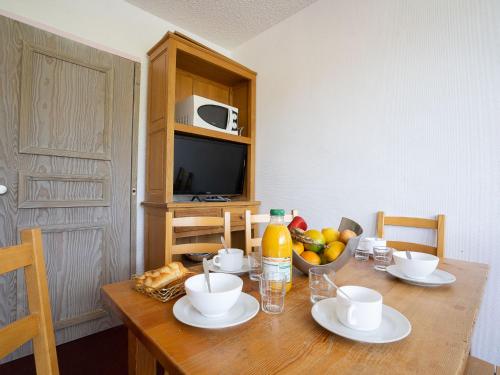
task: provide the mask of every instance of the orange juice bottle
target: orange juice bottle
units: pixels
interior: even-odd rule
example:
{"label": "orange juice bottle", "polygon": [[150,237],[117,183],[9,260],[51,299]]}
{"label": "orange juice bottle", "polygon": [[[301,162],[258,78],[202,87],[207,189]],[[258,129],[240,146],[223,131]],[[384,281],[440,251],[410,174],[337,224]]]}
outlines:
{"label": "orange juice bottle", "polygon": [[262,239],[262,262],[263,272],[279,272],[285,275],[287,282],[286,291],[288,292],[292,286],[292,240],[288,229],[284,222],[284,209],[271,209],[270,213],[271,217],[270,223],[267,226]]}

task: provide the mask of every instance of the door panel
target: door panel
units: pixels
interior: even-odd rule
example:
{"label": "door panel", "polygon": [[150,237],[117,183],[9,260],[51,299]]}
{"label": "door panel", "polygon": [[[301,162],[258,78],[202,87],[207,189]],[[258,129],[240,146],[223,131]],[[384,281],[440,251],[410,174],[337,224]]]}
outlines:
{"label": "door panel", "polygon": [[[110,133],[112,118],[113,78],[113,69],[104,57],[100,65],[91,65],[87,59],[72,58],[62,55],[58,50],[29,44],[24,42],[22,53],[20,135],[19,152],[24,153],[110,160]],[[61,110],[61,108],[75,109],[73,111]]]}
{"label": "door panel", "polygon": [[[0,16],[0,183],[8,187],[8,193],[0,197],[0,247],[17,243],[20,229],[39,226],[42,230],[51,305],[57,343],[69,341],[107,328],[115,323],[104,311],[100,298],[100,288],[103,284],[130,278],[130,271],[132,134],[134,101],[134,63],[130,61],[54,35]],[[17,271],[0,277],[0,327],[27,313],[23,271]],[[9,358],[27,354],[30,349],[28,344]]]}
{"label": "door panel", "polygon": [[[91,320],[104,317],[106,315],[100,303],[100,288],[103,284],[107,268],[105,242],[108,229],[106,225],[65,225],[41,226],[43,236],[44,254],[46,265],[54,328],[59,330]],[[18,277],[17,298],[19,302],[17,309],[18,316],[22,316],[28,313],[25,294],[23,272],[18,270]],[[86,251],[82,252],[83,247]]]}
{"label": "door panel", "polygon": [[110,181],[109,176],[99,177],[92,176],[64,175],[42,174],[19,172],[18,199],[18,208],[68,207],[110,206]]}

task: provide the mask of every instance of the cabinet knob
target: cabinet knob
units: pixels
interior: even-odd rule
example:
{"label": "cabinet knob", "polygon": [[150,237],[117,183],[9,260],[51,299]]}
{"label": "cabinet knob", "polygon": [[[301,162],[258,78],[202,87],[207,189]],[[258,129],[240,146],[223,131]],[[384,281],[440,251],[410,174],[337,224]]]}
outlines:
{"label": "cabinet knob", "polygon": [[7,187],[4,185],[0,185],[0,195],[4,195],[7,191]]}

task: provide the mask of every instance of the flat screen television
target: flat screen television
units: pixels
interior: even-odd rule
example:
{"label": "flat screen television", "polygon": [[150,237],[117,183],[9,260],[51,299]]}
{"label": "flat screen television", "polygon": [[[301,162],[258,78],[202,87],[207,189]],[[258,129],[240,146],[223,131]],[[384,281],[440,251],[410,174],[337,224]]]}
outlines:
{"label": "flat screen television", "polygon": [[243,193],[247,152],[247,145],[182,135],[175,135],[174,142],[174,184],[173,191],[175,195],[239,195]]}

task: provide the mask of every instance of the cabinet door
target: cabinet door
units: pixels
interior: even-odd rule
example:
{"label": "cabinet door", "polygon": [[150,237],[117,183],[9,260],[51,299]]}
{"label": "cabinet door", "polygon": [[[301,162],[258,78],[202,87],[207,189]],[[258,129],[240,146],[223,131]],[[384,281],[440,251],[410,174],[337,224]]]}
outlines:
{"label": "cabinet door", "polygon": [[[134,72],[133,62],[57,36],[0,16],[0,184],[7,186],[7,193],[0,196],[0,247],[19,243],[19,230],[30,227],[40,227],[43,234],[43,242],[53,319],[58,344],[103,330],[113,324],[101,304],[100,287],[104,284],[126,279],[130,276],[131,192],[131,169]],[[27,310],[22,270],[0,277],[0,327],[25,314]],[[25,354],[31,350],[26,346],[9,358]]]}

